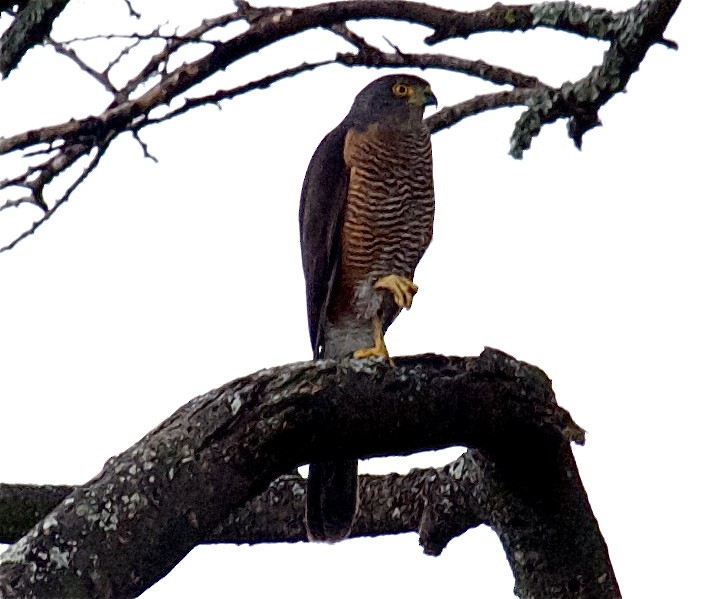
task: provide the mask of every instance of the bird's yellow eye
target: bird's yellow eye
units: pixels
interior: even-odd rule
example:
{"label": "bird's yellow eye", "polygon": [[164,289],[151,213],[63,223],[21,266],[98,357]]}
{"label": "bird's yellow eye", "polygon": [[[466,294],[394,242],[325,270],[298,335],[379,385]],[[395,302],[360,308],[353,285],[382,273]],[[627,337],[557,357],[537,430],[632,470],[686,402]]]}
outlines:
{"label": "bird's yellow eye", "polygon": [[412,89],[409,85],[401,83],[396,83],[392,88],[392,92],[395,96],[402,97],[409,97],[412,93]]}

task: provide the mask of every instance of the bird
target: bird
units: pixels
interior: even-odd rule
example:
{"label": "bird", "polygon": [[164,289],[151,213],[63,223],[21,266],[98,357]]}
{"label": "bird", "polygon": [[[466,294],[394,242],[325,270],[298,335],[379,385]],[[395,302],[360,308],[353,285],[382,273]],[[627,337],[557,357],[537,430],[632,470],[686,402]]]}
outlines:
{"label": "bird", "polygon": [[[395,74],[381,77],[371,82],[357,94],[347,115],[319,144],[310,161],[302,188],[299,215],[300,240],[306,291],[309,330],[314,359],[333,358],[375,358],[390,361],[383,334],[404,308],[409,309],[418,288],[412,280],[416,267],[431,242],[435,207],[430,133],[423,120],[424,108],[438,103],[427,80],[409,74]],[[314,541],[336,542],[348,537],[356,514],[358,501],[357,459],[336,459],[310,463],[307,486],[306,523],[308,538]]]}

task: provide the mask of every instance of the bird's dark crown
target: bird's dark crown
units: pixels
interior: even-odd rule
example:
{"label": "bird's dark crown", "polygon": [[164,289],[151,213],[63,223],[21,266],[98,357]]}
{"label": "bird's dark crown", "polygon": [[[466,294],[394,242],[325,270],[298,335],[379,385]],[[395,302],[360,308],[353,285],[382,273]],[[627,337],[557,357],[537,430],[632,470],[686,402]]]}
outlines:
{"label": "bird's dark crown", "polygon": [[424,106],[436,103],[436,99],[431,90],[430,84],[425,80],[414,75],[406,74],[394,74],[381,77],[367,85],[356,97],[347,118],[356,127],[365,127],[373,123],[417,121],[422,119]]}

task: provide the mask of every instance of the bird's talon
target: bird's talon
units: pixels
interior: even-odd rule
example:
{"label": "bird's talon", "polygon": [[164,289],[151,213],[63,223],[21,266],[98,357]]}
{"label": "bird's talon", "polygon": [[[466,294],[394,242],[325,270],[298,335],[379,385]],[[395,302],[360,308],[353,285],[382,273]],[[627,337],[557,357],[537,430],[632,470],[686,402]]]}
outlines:
{"label": "bird's talon", "polygon": [[353,357],[357,359],[361,359],[373,357],[381,357],[385,360],[391,362],[384,340],[384,336],[379,318],[375,318],[373,322],[374,329],[373,336],[374,344],[372,347],[359,349],[353,353]]}
{"label": "bird's talon", "polygon": [[356,359],[362,359],[374,357],[381,357],[388,361],[389,357],[386,347],[380,348],[375,346],[373,347],[356,350],[352,356]]}
{"label": "bird's talon", "polygon": [[377,280],[373,286],[377,289],[386,289],[392,293],[396,304],[401,308],[410,308],[414,297],[418,290],[418,286],[409,279],[398,275],[390,274]]}

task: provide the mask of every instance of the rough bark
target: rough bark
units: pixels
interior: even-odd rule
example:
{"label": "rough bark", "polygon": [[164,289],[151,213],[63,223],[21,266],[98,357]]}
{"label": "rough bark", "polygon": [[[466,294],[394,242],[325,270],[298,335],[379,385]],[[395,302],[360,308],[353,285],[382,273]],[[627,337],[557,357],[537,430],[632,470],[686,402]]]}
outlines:
{"label": "rough bark", "polygon": [[[421,544],[427,554],[438,555],[452,538],[479,524],[478,509],[468,500],[470,479],[454,477],[460,465],[457,460],[441,468],[416,469],[405,475],[393,473],[382,476],[361,475],[359,487],[361,509],[350,537],[377,536],[410,532],[422,532]],[[298,475],[288,474],[275,479],[264,492],[228,514],[227,518],[203,539],[201,543],[224,543],[247,544],[308,541],[303,523],[306,485],[306,479]],[[49,486],[0,484],[0,543],[13,544],[79,486]],[[435,512],[435,506],[445,506],[442,514]],[[445,530],[454,530],[454,534],[440,534]]]}
{"label": "rough bark", "polygon": [[67,5],[69,0],[28,0],[24,2],[0,2],[0,11],[9,8],[14,4],[19,5],[18,13],[13,23],[0,38],[0,74],[5,77],[14,69],[29,49],[38,44],[42,43],[51,30],[54,21]]}
{"label": "rough bark", "polygon": [[[584,134],[600,124],[598,113],[600,107],[616,94],[623,91],[631,77],[637,70],[650,47],[657,43],[664,43],[673,48],[675,44],[664,39],[665,28],[680,4],[680,0],[641,0],[632,10],[614,14],[612,20],[608,21],[596,16],[594,24],[611,42],[601,64],[594,67],[587,76],[575,82],[566,82],[557,90],[542,89],[535,95],[518,121],[512,136],[510,154],[515,157],[520,158],[544,125],[555,121],[560,118],[568,118],[568,132],[576,147],[581,148]],[[536,21],[547,25],[569,13],[577,20],[591,22],[591,16],[566,6],[561,9],[552,3],[535,6],[534,14]]]}
{"label": "rough bark", "polygon": [[[324,457],[365,457],[396,454],[454,445],[473,447],[462,458],[446,467],[436,482],[436,471],[419,471],[404,477],[372,477],[363,483],[363,512],[355,534],[376,534],[371,523],[379,513],[387,523],[399,518],[402,528],[417,528],[427,552],[437,554],[451,538],[482,521],[498,532],[517,580],[517,593],[522,597],[618,597],[619,592],[604,543],[582,487],[568,442],[583,442],[583,432],[556,403],[548,378],[538,369],[495,350],[487,350],[478,358],[450,358],[430,355],[396,360],[395,368],[377,362],[349,360],[309,362],[261,371],[194,399],[122,455],[111,459],[97,477],[75,490],[0,558],[0,593],[17,592],[26,597],[134,597],[162,577],[196,544],[240,533],[244,542],[301,539],[301,500],[305,489],[299,477],[283,477],[267,488],[272,480],[298,465]],[[253,539],[254,510],[243,511],[246,502],[266,490],[260,500],[274,537]],[[291,499],[273,509],[283,493]],[[449,498],[448,503],[438,501],[439,490]]]}

